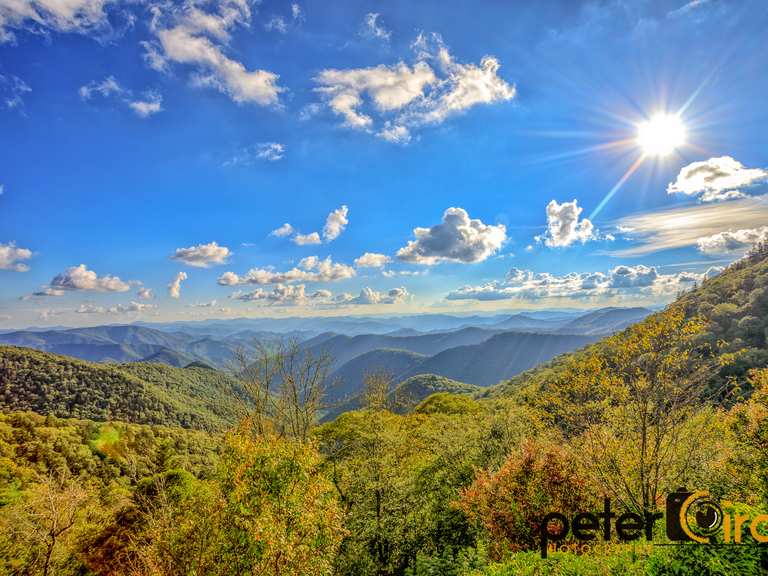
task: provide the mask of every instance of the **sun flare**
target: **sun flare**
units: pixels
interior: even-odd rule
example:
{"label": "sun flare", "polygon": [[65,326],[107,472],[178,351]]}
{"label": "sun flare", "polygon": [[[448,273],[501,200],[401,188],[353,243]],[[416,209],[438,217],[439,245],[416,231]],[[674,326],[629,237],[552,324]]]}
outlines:
{"label": "sun flare", "polygon": [[660,157],[669,155],[685,143],[686,133],[685,126],[678,115],[660,113],[655,115],[645,122],[638,125],[637,142],[646,155]]}

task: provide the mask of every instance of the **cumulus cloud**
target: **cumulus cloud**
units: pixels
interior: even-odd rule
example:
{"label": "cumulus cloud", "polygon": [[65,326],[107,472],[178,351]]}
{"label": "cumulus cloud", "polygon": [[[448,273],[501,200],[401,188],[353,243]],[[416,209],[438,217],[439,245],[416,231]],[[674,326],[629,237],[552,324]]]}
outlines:
{"label": "cumulus cloud", "polygon": [[503,224],[488,225],[477,219],[471,219],[464,209],[451,207],[444,212],[442,223],[428,228],[415,228],[413,232],[416,239],[411,241],[397,252],[397,257],[403,261],[427,265],[433,265],[443,261],[467,263],[481,262],[499,250],[506,239],[506,229]]}
{"label": "cumulus cloud", "polygon": [[753,246],[759,243],[768,241],[768,225],[757,228],[734,230],[730,230],[704,237],[698,239],[697,244],[699,251],[706,254],[736,254],[746,252]]}
{"label": "cumulus cloud", "polygon": [[23,262],[29,260],[32,256],[31,250],[17,247],[13,242],[6,244],[0,244],[0,270],[10,270],[18,272],[25,272],[29,270],[29,266]]}
{"label": "cumulus cloud", "polygon": [[315,232],[307,234],[296,233],[292,240],[295,244],[300,245],[314,245],[321,244],[321,239],[319,233]]}
{"label": "cumulus cloud", "polygon": [[397,304],[406,300],[410,295],[405,287],[394,288],[386,292],[381,292],[365,286],[360,292],[359,295],[355,297],[348,294],[343,294],[335,299],[335,303],[339,304],[360,305]]}
{"label": "cumulus cloud", "polygon": [[128,101],[128,106],[141,118],[147,118],[156,114],[162,111],[162,95],[157,93],[149,92],[142,98]]}
{"label": "cumulus cloud", "polygon": [[258,289],[251,292],[236,292],[230,298],[246,302],[262,302],[270,305],[289,306],[306,304],[310,298],[306,294],[306,288],[304,284],[295,285],[277,284],[270,290]]}
{"label": "cumulus cloud", "polygon": [[348,208],[346,205],[342,205],[341,207],[333,211],[327,216],[325,225],[323,229],[323,237],[327,243],[328,242],[335,240],[344,230],[348,222]]}
{"label": "cumulus cloud", "polygon": [[201,9],[202,4],[192,3],[178,6],[172,4],[154,5],[151,29],[155,37],[154,41],[145,43],[145,58],[149,65],[158,70],[167,70],[169,63],[185,64],[193,69],[192,81],[194,85],[215,88],[237,103],[251,103],[263,106],[273,106],[279,104],[279,94],[285,90],[277,84],[278,74],[265,70],[248,70],[244,64],[226,55],[233,29],[239,27],[249,27],[251,19],[251,3],[247,0],[222,0],[215,4],[215,10],[207,11]]}
{"label": "cumulus cloud", "polygon": [[229,286],[248,284],[264,285],[269,284],[286,284],[298,282],[327,282],[341,280],[356,276],[355,269],[350,266],[339,263],[334,263],[330,256],[323,260],[315,257],[309,257],[301,261],[299,266],[284,272],[280,272],[266,268],[253,268],[244,275],[240,276],[232,272],[227,272],[218,278],[218,285]]}
{"label": "cumulus cloud", "polygon": [[269,235],[277,237],[291,237],[291,241],[298,245],[317,245],[322,243],[324,238],[326,243],[330,242],[338,238],[345,229],[348,223],[348,207],[344,205],[334,210],[327,215],[321,238],[320,233],[316,232],[312,232],[307,234],[302,234],[289,223],[285,223],[280,227],[272,231]]}
{"label": "cumulus cloud", "polygon": [[181,292],[181,283],[186,280],[187,280],[188,276],[185,272],[179,272],[175,277],[168,285],[168,290],[169,296],[175,299],[180,298]]}
{"label": "cumulus cloud", "polygon": [[365,37],[373,38],[387,42],[390,40],[391,32],[384,27],[379,21],[380,15],[379,13],[367,13],[364,18],[362,34]]}
{"label": "cumulus cloud", "polygon": [[384,292],[378,291],[368,287],[363,288],[357,296],[344,292],[334,295],[330,290],[320,289],[310,294],[307,293],[305,285],[276,284],[270,291],[261,288],[248,292],[239,291],[232,294],[229,298],[245,302],[279,306],[317,306],[328,308],[358,305],[387,305],[398,304],[408,299],[411,295],[405,287],[394,288]]}
{"label": "cumulus cloud", "polygon": [[366,267],[373,268],[381,268],[392,261],[389,256],[383,254],[366,252],[361,256],[354,260],[355,267],[362,268]]}
{"label": "cumulus cloud", "polygon": [[185,248],[178,248],[170,259],[180,261],[190,266],[202,268],[208,268],[212,266],[226,263],[227,259],[231,255],[231,251],[226,247],[219,245],[214,241],[207,244],[202,244]]}
{"label": "cumulus cloud", "polygon": [[704,273],[682,272],[674,274],[663,274],[654,267],[639,265],[633,266],[619,265],[606,273],[600,272],[573,273],[562,275],[535,272],[513,268],[503,280],[490,282],[475,286],[465,286],[449,293],[446,299],[453,300],[471,300],[484,301],[507,300],[533,301],[549,299],[599,299],[611,297],[643,296],[655,298],[671,298],[684,289],[689,288],[722,269],[711,270]]}
{"label": "cumulus cloud", "polygon": [[103,35],[110,27],[106,10],[110,4],[115,4],[114,0],[26,0],[22,1],[14,0],[0,0],[0,43],[15,41],[14,29],[20,29],[38,31],[48,29],[59,32],[77,33],[87,35]]}
{"label": "cumulus cloud", "polygon": [[146,91],[142,96],[134,96],[132,91],[122,87],[114,76],[109,76],[100,81],[93,81],[79,88],[78,93],[83,101],[90,101],[97,97],[108,99],[115,99],[125,105],[141,118],[147,118],[162,111],[162,95],[153,91]]}
{"label": "cumulus cloud", "polygon": [[550,247],[568,247],[575,243],[584,243],[597,238],[597,233],[591,221],[586,218],[578,220],[583,209],[578,206],[577,200],[560,204],[553,199],[546,207],[547,225],[547,230],[542,236],[537,236],[536,240]]}
{"label": "cumulus cloud", "polygon": [[82,264],[81,265],[68,268],[65,272],[59,274],[52,279],[49,288],[56,294],[46,294],[49,295],[59,295],[58,291],[83,291],[106,292],[124,292],[130,290],[130,283],[122,280],[118,277],[109,275],[99,277],[96,272],[87,269],[86,265]]}
{"label": "cumulus cloud", "polygon": [[137,297],[143,300],[150,300],[154,298],[154,294],[152,290],[148,288],[142,287],[137,292]]}
{"label": "cumulus cloud", "polygon": [[294,231],[292,225],[288,223],[284,223],[284,224],[270,233],[271,236],[279,237],[283,237],[290,236]]}
{"label": "cumulus cloud", "polygon": [[487,55],[478,65],[457,63],[439,36],[420,34],[413,45],[417,60],[411,65],[401,62],[394,64],[363,68],[322,70],[315,78],[316,89],[332,112],[343,119],[343,124],[349,128],[371,132],[388,141],[404,144],[410,141],[412,129],[423,125],[443,123],[450,116],[461,113],[477,105],[511,100],[515,95],[515,88],[497,75],[500,65],[496,58]]}
{"label": "cumulus cloud", "polygon": [[730,156],[713,157],[705,161],[694,162],[682,168],[674,182],[669,184],[667,190],[669,194],[684,194],[690,196],[697,196],[702,202],[708,202],[728,200],[745,197],[744,189],[768,181],[768,170],[757,168],[748,168]]}
{"label": "cumulus cloud", "polygon": [[252,165],[258,161],[265,161],[274,162],[282,159],[285,154],[285,145],[277,142],[264,142],[240,150],[231,158],[224,162],[224,166],[228,167],[233,166],[247,166]]}

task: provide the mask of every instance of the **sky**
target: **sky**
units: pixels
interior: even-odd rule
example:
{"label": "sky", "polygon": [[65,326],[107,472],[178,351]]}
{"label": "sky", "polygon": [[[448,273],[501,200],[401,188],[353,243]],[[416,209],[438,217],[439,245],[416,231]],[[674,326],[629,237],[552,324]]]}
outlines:
{"label": "sky", "polygon": [[510,2],[251,0],[0,0],[0,328],[268,316],[492,312],[524,309],[659,306],[722,269],[768,235],[768,161],[766,157],[768,4],[762,0],[637,0]]}

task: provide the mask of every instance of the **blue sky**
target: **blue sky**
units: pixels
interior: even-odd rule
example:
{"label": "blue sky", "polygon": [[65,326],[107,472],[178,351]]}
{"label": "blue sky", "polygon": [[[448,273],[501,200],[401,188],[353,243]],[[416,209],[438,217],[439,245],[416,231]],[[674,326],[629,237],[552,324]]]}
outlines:
{"label": "blue sky", "polygon": [[[252,2],[245,0],[172,2],[105,0],[0,1],[0,327],[249,316],[474,311],[662,303],[734,259],[768,233],[766,123],[768,3],[761,1],[472,2]],[[653,136],[675,148],[665,155],[638,143],[638,126],[652,119]]]}

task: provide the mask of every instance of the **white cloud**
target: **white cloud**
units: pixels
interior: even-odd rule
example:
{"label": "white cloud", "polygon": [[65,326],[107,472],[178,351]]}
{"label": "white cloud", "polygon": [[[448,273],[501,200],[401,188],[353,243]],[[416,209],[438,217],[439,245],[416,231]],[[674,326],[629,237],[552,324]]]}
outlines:
{"label": "white cloud", "polygon": [[170,296],[175,299],[180,298],[181,292],[181,283],[186,280],[187,280],[188,276],[185,272],[179,272],[172,281],[168,284],[168,292]]}
{"label": "white cloud", "polygon": [[391,278],[399,276],[412,277],[419,276],[423,276],[427,275],[427,269],[423,270],[398,270],[400,271],[386,270],[382,271],[382,276],[387,278]]}
{"label": "white cloud", "polygon": [[311,233],[307,234],[296,233],[292,240],[295,244],[300,245],[314,245],[321,244],[321,240],[320,236],[316,231]]}
{"label": "white cloud", "polygon": [[215,308],[217,305],[217,299],[216,301],[215,299],[207,302],[200,302],[186,305],[189,307],[198,308]]}
{"label": "white cloud", "polygon": [[132,91],[121,86],[114,76],[109,76],[100,81],[93,81],[79,88],[78,93],[83,101],[91,101],[97,96],[107,99],[114,98],[131,109],[135,114],[141,118],[147,118],[162,111],[162,95],[153,91],[147,91],[141,96],[135,97]]}
{"label": "white cloud", "polygon": [[392,66],[381,65],[376,67],[345,70],[329,69],[324,70],[314,79],[319,86],[316,90],[325,96],[327,104],[336,114],[344,118],[346,126],[359,129],[369,129],[374,123],[373,118],[360,112],[364,94],[368,94],[378,112],[388,112],[398,110],[418,98],[423,96],[425,87],[436,82],[436,77],[429,65],[423,62],[416,63],[412,68],[401,62]]}
{"label": "white cloud", "polygon": [[279,237],[283,237],[290,236],[294,231],[293,227],[288,223],[284,223],[284,224],[270,233],[271,236]]}
{"label": "white cloud", "polygon": [[218,280],[218,284],[228,286],[247,284],[265,285],[270,284],[284,284],[298,282],[327,282],[346,279],[356,276],[354,268],[344,264],[333,262],[330,256],[323,260],[314,257],[301,260],[300,267],[295,267],[285,272],[277,272],[271,269],[263,268],[253,268],[241,277],[232,272],[226,272]]}
{"label": "white cloud", "polygon": [[83,303],[74,311],[79,314],[118,314],[140,312],[156,309],[156,305],[140,303],[132,301],[127,304],[120,304],[109,307],[99,306],[92,303]]}
{"label": "white cloud", "polygon": [[323,236],[326,242],[334,241],[344,230],[348,222],[348,208],[345,204],[328,214],[323,231]]}
{"label": "white cloud", "polygon": [[12,242],[8,244],[0,244],[0,270],[12,270],[18,272],[26,272],[30,268],[22,261],[29,260],[32,256],[31,250],[23,248],[19,248]]}
{"label": "white cloud", "polygon": [[416,62],[411,66],[404,63],[346,70],[328,69],[321,71],[315,78],[317,92],[324,96],[325,102],[334,113],[343,118],[345,126],[374,133],[387,141],[404,144],[411,140],[411,130],[419,126],[442,123],[450,116],[461,113],[477,105],[511,100],[515,95],[515,88],[498,76],[500,65],[496,58],[487,55],[478,65],[457,63],[439,36],[420,34],[412,46],[416,54]]}
{"label": "white cloud", "polygon": [[228,96],[237,103],[251,103],[263,106],[273,106],[279,104],[279,94],[285,90],[277,85],[278,75],[266,70],[248,70],[242,63],[227,56],[224,52],[229,45],[231,30],[236,27],[249,27],[251,19],[251,3],[246,0],[220,0],[216,5],[217,10],[210,12],[202,11],[199,4],[185,4],[181,6],[165,5],[155,5],[152,9],[154,13],[151,27],[157,42],[144,43],[146,60],[154,69],[165,70],[170,62],[187,65],[195,69],[191,80],[195,85],[215,88]]}
{"label": "white cloud", "polygon": [[[22,111],[24,107],[24,98],[26,94],[32,91],[28,84],[18,77],[13,75],[9,76],[0,75],[0,101],[4,107],[10,110],[15,110]],[[0,15],[0,44],[2,44],[2,18]],[[0,4],[3,2],[0,0]]]}
{"label": "white cloud", "polygon": [[356,298],[348,294],[342,294],[337,297],[335,301],[338,304],[365,305],[390,304],[397,304],[406,300],[410,295],[408,291],[405,287],[394,288],[386,292],[380,292],[368,287],[364,287]]}
{"label": "white cloud", "polygon": [[205,268],[226,263],[227,259],[231,255],[231,251],[226,247],[219,245],[214,241],[207,244],[202,244],[185,248],[177,248],[171,259],[183,262],[189,266]]}
{"label": "white cloud", "polygon": [[758,228],[734,230],[730,230],[697,239],[698,251],[708,254],[730,254],[746,252],[753,246],[758,243],[768,241],[768,226],[763,226]]}
{"label": "white cloud", "polygon": [[285,150],[285,146],[282,144],[274,142],[270,142],[266,143],[257,144],[256,153],[257,158],[270,161],[276,161],[282,159],[284,156]]}
{"label": "white cloud", "polygon": [[295,2],[291,4],[291,10],[292,18],[295,20],[299,20],[303,19],[303,13],[301,8],[299,4]]}
{"label": "white cloud", "polygon": [[155,93],[149,93],[142,99],[130,100],[127,105],[141,118],[147,118],[162,111],[162,95]]}
{"label": "white cloud", "polygon": [[700,238],[714,235],[725,231],[756,228],[764,225],[768,220],[768,196],[746,198],[723,203],[698,205],[650,212],[626,217],[617,222],[617,228],[628,238],[636,242],[631,247],[609,252],[610,256],[620,257],[637,256],[658,251],[697,245]]}
{"label": "white cloud", "polygon": [[488,225],[477,219],[471,219],[463,208],[449,208],[444,212],[442,223],[428,228],[415,228],[413,232],[416,239],[411,241],[397,252],[398,258],[403,261],[427,265],[433,265],[443,261],[470,263],[481,262],[499,250],[506,239],[506,229],[503,224]]}
{"label": "white cloud", "polygon": [[154,294],[152,290],[148,288],[142,287],[137,292],[137,297],[143,300],[150,300],[154,298]]}
{"label": "white cloud", "polygon": [[0,44],[16,40],[12,29],[29,29],[34,31],[48,29],[59,32],[65,32],[89,35],[96,35],[101,34],[110,28],[106,12],[107,5],[113,4],[113,0],[0,0]]}
{"label": "white cloud", "polygon": [[[40,290],[32,293],[31,297],[58,297],[63,296],[67,293],[61,289],[56,289],[49,287],[45,287]],[[21,299],[25,300],[30,297],[25,296]]]}
{"label": "white cloud", "polygon": [[[323,238],[326,243],[330,242],[338,238],[345,228],[348,223],[348,208],[345,204],[327,215],[325,224],[323,230]],[[301,233],[288,223],[284,223],[282,226],[272,231],[269,235],[279,237],[287,237],[293,235],[291,241],[298,245],[317,245],[322,243],[321,235],[317,232],[313,232],[306,234]]]}
{"label": "white cloud", "polygon": [[681,193],[689,196],[698,196],[701,201],[707,202],[728,200],[745,197],[743,189],[768,181],[768,171],[760,168],[748,168],[730,156],[723,156],[709,159],[705,161],[694,162],[682,168],[674,182],[669,184],[667,190],[669,194]]}
{"label": "white cloud", "polygon": [[270,31],[275,31],[283,34],[287,34],[287,24],[284,18],[280,16],[273,16],[264,26],[265,30]]}
{"label": "white cloud", "polygon": [[115,95],[119,95],[126,92],[113,76],[109,76],[101,81],[92,81],[89,83],[80,87],[78,93],[82,100],[90,100],[97,94],[105,98]]}
{"label": "white cloud", "polygon": [[362,35],[368,37],[388,42],[390,39],[392,33],[379,23],[380,14],[376,13],[367,13],[364,18]]}
{"label": "white cloud", "polygon": [[383,254],[366,252],[354,261],[355,266],[359,268],[367,267],[372,268],[381,268],[392,261],[389,256]]}
{"label": "white cloud", "polygon": [[662,274],[656,268],[642,265],[633,266],[619,265],[606,273],[600,272],[574,273],[559,275],[548,273],[539,273],[514,268],[509,272],[504,280],[491,282],[476,286],[465,286],[448,294],[447,300],[470,300],[485,301],[508,300],[533,301],[551,299],[568,299],[575,300],[623,297],[673,298],[682,290],[702,281],[710,275],[710,271],[704,273],[682,272],[674,274]]}
{"label": "white cloud", "polygon": [[126,282],[115,276],[108,275],[100,277],[93,271],[87,269],[86,265],[82,264],[81,265],[68,268],[64,273],[59,274],[52,279],[49,286],[54,292],[61,291],[83,291],[106,292],[124,292],[130,290],[130,283]]}
{"label": "white cloud", "polygon": [[280,283],[275,285],[270,291],[261,288],[248,292],[235,292],[229,298],[250,303],[262,303],[273,306],[307,306],[338,307],[358,305],[389,305],[402,303],[410,297],[408,290],[404,287],[393,288],[385,292],[380,292],[368,287],[363,288],[357,296],[345,292],[334,295],[331,291],[323,289],[317,290],[311,294],[307,294],[305,284],[292,285]]}
{"label": "white cloud", "polygon": [[247,302],[263,302],[271,305],[286,306],[299,305],[307,303],[308,299],[305,290],[305,285],[301,284],[297,285],[276,284],[271,290],[258,289],[248,293],[237,292],[232,295],[231,298]]}
{"label": "white cloud", "polygon": [[591,221],[586,218],[578,220],[583,209],[579,207],[576,200],[560,204],[553,199],[546,207],[547,223],[547,230],[542,236],[537,236],[536,240],[550,247],[567,247],[575,243],[584,243],[597,238],[597,233]]}

